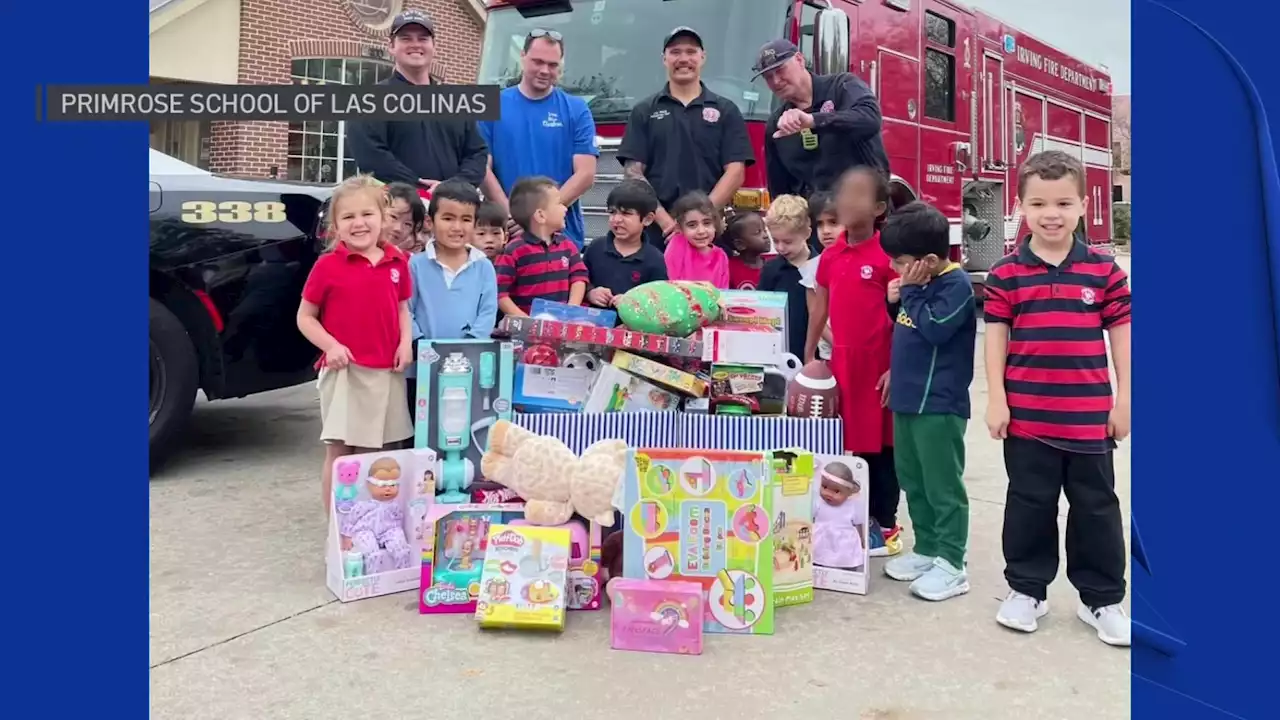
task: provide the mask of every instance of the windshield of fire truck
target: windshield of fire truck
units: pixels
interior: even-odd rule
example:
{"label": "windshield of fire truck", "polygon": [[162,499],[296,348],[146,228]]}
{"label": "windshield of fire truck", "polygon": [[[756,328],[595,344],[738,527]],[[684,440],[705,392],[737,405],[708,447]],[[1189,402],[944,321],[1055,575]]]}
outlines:
{"label": "windshield of fire truck", "polygon": [[663,39],[673,28],[687,24],[701,35],[707,52],[701,79],[710,90],[737,103],[746,119],[767,119],[773,99],[762,78],[751,83],[751,69],[760,46],[771,39],[782,37],[786,3],[746,0],[576,0],[571,11],[526,18],[512,8],[493,9],[488,16],[479,79],[480,84],[514,85],[520,78],[520,53],[529,31],[540,28],[559,32],[564,38],[566,58],[560,87],[587,100],[597,122],[625,121],[635,102],[660,90],[666,81],[661,52]]}

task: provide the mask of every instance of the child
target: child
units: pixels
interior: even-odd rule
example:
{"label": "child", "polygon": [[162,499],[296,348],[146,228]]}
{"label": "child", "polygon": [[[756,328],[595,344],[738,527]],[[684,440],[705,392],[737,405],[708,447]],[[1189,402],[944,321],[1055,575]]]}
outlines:
{"label": "child", "polygon": [[771,245],[764,221],[757,213],[746,212],[733,215],[727,220],[724,234],[729,272],[729,289],[755,291],[759,286],[762,268],[771,250]]}
{"label": "child", "polygon": [[506,226],[509,218],[502,206],[492,202],[483,202],[476,213],[473,246],[483,252],[485,256],[492,261],[501,253],[507,242]]}
{"label": "child", "polygon": [[663,254],[651,244],[644,242],[644,229],[653,222],[658,203],[655,192],[646,181],[626,178],[611,190],[606,200],[609,216],[610,231],[606,236],[587,244],[582,256],[587,267],[590,289],[587,294],[588,303],[598,307],[611,307],[617,297],[644,283],[668,279],[668,273]]}
{"label": "child", "polygon": [[390,183],[386,188],[389,200],[388,220],[384,228],[384,240],[410,254],[420,252],[424,247],[421,236],[424,227],[425,209],[416,188],[404,183]]}
{"label": "child", "polygon": [[846,464],[837,461],[826,464],[821,471],[819,492],[814,501],[813,511],[814,523],[813,565],[848,570],[860,570],[865,562],[865,552],[862,541],[862,525],[866,522],[861,505],[856,496],[861,492],[861,487]]}
{"label": "child", "polygon": [[[821,252],[835,243],[842,231],[837,219],[833,195],[826,191],[819,191],[811,196],[809,200],[810,219],[814,237],[817,241],[816,245],[811,242],[812,257],[804,269],[802,283],[809,291],[808,302],[813,303],[815,299],[817,267],[821,259]],[[820,359],[829,360],[831,356],[831,329],[828,321],[818,342],[816,357]]]}
{"label": "child", "polygon": [[359,451],[374,451],[412,436],[413,430],[407,410],[404,371],[412,362],[412,322],[408,304],[413,292],[405,253],[380,239],[389,204],[385,189],[369,176],[360,175],[342,182],[332,196],[330,218],[331,251],[319,257],[304,286],[296,320],[300,332],[324,354],[318,362],[322,422],[321,439],[326,446],[322,477],[326,513],[330,507],[333,464],[339,457]]}
{"label": "child", "polygon": [[497,272],[498,308],[506,316],[527,317],[534,299],[538,298],[581,306],[585,293],[588,274],[576,245],[563,234],[567,210],[560,200],[559,187],[550,179],[542,176],[520,179],[512,189],[509,200],[512,219],[522,230],[521,236],[511,240],[494,262]]}
{"label": "child", "polygon": [[[1080,595],[1077,617],[1094,628],[1103,643],[1129,647],[1131,623],[1121,605],[1126,593],[1126,555],[1121,508],[1114,490],[1113,448],[1130,432],[1131,311],[1128,278],[1112,256],[1095,252],[1072,233],[1086,210],[1085,172],[1079,160],[1058,150],[1032,155],[1019,171],[1018,202],[1032,234],[992,267],[987,279],[985,361],[989,391],[986,422],[993,438],[1004,439],[1004,459],[1009,480],[1002,535],[1006,577],[1011,590],[998,611],[999,624],[1032,633],[1047,612],[1046,589],[1059,569],[1057,517],[1059,497],[1065,491],[1069,504],[1067,519],[1067,576]],[[1104,329],[1109,337],[1116,384],[1113,402]],[[1053,300],[1046,298],[1052,280]]]}
{"label": "child", "polygon": [[811,234],[808,206],[803,198],[792,195],[782,195],[773,201],[765,220],[778,256],[765,263],[761,272],[759,290],[788,293],[787,310],[788,352],[803,353],[808,329],[808,293],[804,285],[804,268],[809,267],[810,255],[809,239]]}
{"label": "child", "polygon": [[925,600],[940,601],[968,592],[970,586],[965,568],[969,515],[968,499],[963,481],[965,454],[964,433],[970,413],[969,388],[973,378],[977,322],[973,289],[968,276],[958,264],[949,261],[950,227],[943,213],[923,202],[912,202],[889,216],[881,232],[881,244],[901,278],[889,283],[889,301],[901,303],[893,333],[889,407],[894,414],[895,467],[905,495],[915,537],[914,550],[887,562],[884,572],[893,579],[911,583],[909,591]]}
{"label": "child", "polygon": [[861,165],[846,172],[838,183],[836,194],[837,216],[844,230],[839,239],[825,250],[817,267],[815,296],[810,312],[805,361],[812,361],[829,315],[832,332],[831,370],[839,385],[846,452],[861,456],[867,461],[870,478],[870,512],[873,522],[870,552],[872,556],[896,555],[901,549],[900,530],[895,519],[900,495],[893,459],[892,416],[888,409],[890,349],[893,327],[887,300],[889,282],[897,277],[879,241],[878,222],[886,210],[889,197],[888,178],[881,172]]}
{"label": "child", "polygon": [[668,241],[664,256],[670,281],[683,281],[706,282],[720,289],[729,289],[728,258],[723,249],[714,244],[719,229],[716,210],[709,197],[705,193],[693,192],[682,197],[672,206],[671,213],[680,228]]}

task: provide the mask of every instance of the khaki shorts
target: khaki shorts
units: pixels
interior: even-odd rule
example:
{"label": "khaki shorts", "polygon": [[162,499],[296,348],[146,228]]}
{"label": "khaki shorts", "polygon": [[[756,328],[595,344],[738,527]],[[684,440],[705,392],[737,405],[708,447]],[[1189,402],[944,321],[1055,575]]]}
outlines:
{"label": "khaki shorts", "polygon": [[322,422],[321,441],[328,443],[341,443],[354,448],[382,449],[386,445],[411,437],[414,433],[408,410],[404,375],[388,369],[372,369],[350,364],[342,370],[322,369],[318,382],[320,394]]}

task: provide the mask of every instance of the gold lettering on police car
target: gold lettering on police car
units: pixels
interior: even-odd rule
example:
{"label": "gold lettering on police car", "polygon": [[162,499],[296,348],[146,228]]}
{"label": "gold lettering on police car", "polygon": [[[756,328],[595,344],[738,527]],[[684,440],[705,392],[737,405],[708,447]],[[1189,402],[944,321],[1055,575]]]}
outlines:
{"label": "gold lettering on police car", "polygon": [[217,222],[231,224],[236,224],[252,222],[275,223],[284,222],[287,218],[284,204],[277,201],[268,201],[253,203],[241,201],[226,201],[219,203],[207,201],[187,201],[181,205],[183,222],[195,224],[205,224]]}

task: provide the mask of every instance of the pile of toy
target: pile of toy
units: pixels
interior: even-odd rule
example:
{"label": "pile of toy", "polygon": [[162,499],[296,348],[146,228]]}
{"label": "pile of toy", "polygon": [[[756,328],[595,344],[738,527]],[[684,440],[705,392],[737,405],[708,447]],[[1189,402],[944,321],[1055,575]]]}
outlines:
{"label": "pile of toy", "polygon": [[610,599],[614,648],[699,654],[704,633],[771,634],[777,608],[810,601],[814,588],[866,593],[867,474],[864,460],[842,455],[834,382],[819,367],[801,369],[786,346],[786,295],[769,293],[728,293],[699,284],[651,283],[621,297],[615,312],[539,302],[530,318],[507,318],[500,339],[422,342],[419,352],[414,449],[352,456],[336,463],[327,559],[329,587],[343,602],[415,589],[422,614],[469,613],[484,627],[564,629],[567,612],[598,610]]}

